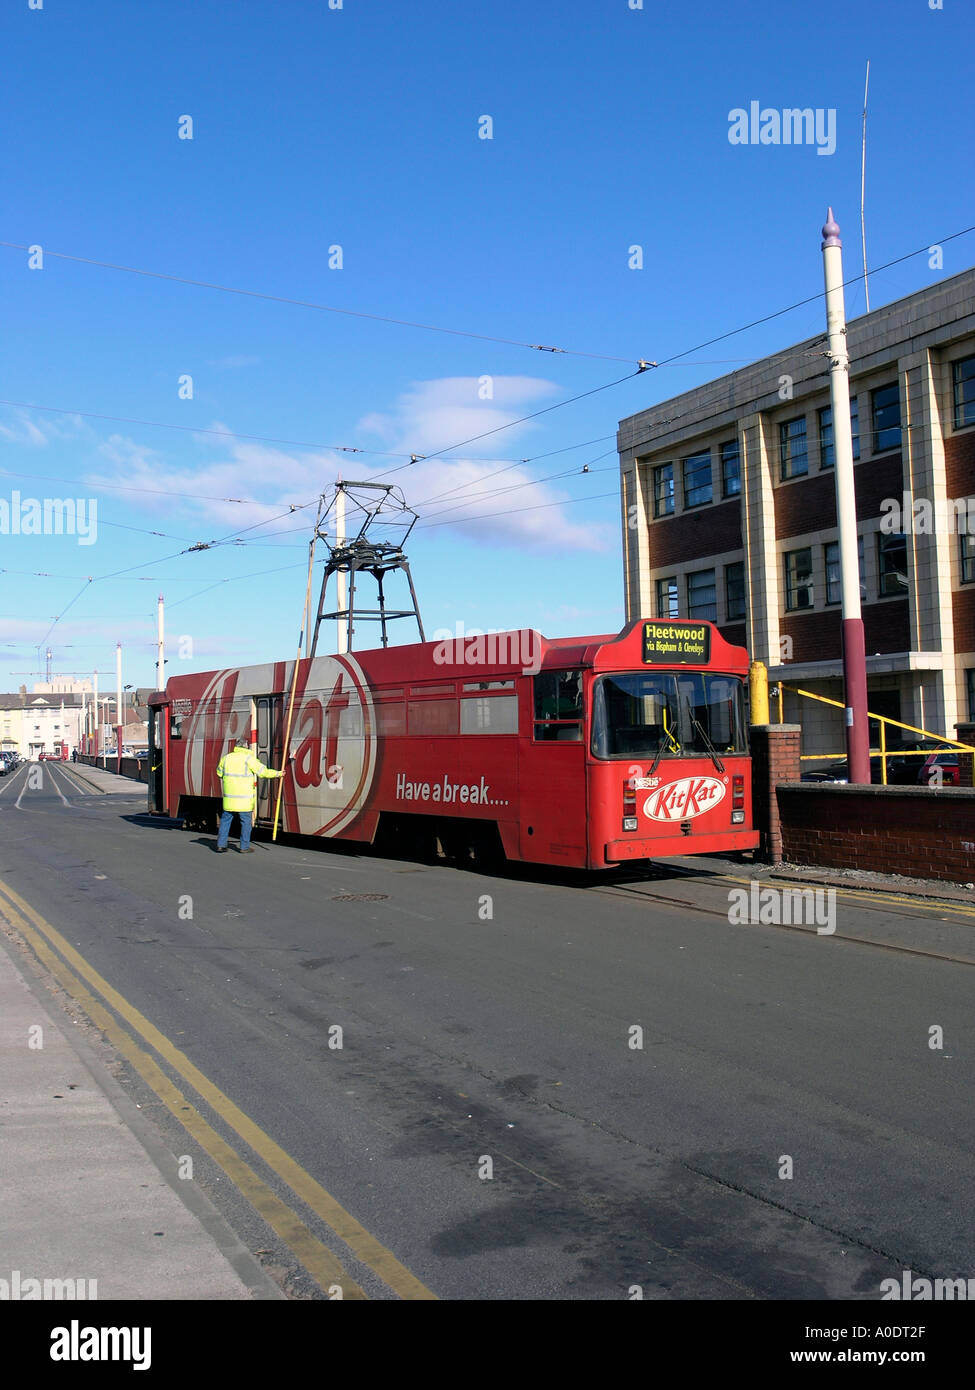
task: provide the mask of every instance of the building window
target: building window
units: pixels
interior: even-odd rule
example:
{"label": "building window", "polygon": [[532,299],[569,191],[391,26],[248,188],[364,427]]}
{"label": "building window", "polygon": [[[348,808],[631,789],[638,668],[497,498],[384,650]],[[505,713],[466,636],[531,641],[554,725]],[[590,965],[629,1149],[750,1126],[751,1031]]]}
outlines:
{"label": "building window", "polygon": [[807,474],[808,468],[807,433],[805,415],[779,425],[780,439],[781,476],[782,481]]}
{"label": "building window", "polygon": [[725,588],[727,621],[742,620],[746,615],[746,605],[744,567],[744,562],[737,562],[725,567]]}
{"label": "building window", "polygon": [[714,569],[687,574],[688,615],[690,619],[717,621],[715,571]]}
{"label": "building window", "polygon": [[967,583],[975,582],[975,535],[969,534],[961,534],[959,538],[961,551],[961,583]]}
{"label": "building window", "polygon": [[[842,601],[841,584],[841,573],[839,541],[824,545],[824,563],[826,578],[826,604],[838,604]],[[858,561],[860,596],[863,600],[866,596],[866,591],[864,571],[864,542],[861,535],[858,539]]]}
{"label": "building window", "polygon": [[967,694],[968,700],[968,720],[975,720],[975,667],[966,671]]}
{"label": "building window", "polygon": [[896,382],[872,391],[873,452],[876,453],[891,449],[899,448],[901,443],[901,422],[899,388]]}
{"label": "building window", "polygon": [[[831,407],[825,407],[819,411],[820,469],[832,469],[835,465],[834,440]],[[852,439],[852,456],[855,461],[860,459],[860,450],[858,402],[856,397],[852,397],[850,403]]]}
{"label": "building window", "polygon": [[679,612],[678,599],[678,586],[676,576],[656,580],[656,615],[658,619],[672,619],[677,617]]}
{"label": "building window", "polygon": [[674,514],[674,487],[673,464],[669,463],[653,468],[654,517],[659,517]]}
{"label": "building window", "polygon": [[906,536],[902,533],[886,534],[878,532],[878,555],[879,593],[881,597],[904,595],[908,590],[907,567],[907,547]]}
{"label": "building window", "polygon": [[691,508],[712,502],[712,478],[710,450],[682,459],[684,495],[684,507]]}
{"label": "building window", "polygon": [[812,548],[805,548],[785,554],[786,594],[786,606],[788,610],[806,609],[814,607],[814,594],[812,572]]}
{"label": "building window", "polygon": [[725,498],[739,495],[741,490],[740,467],[740,452],[738,440],[734,439],[720,445],[722,477],[722,493]]}
{"label": "building window", "polygon": [[953,363],[953,382],[954,428],[959,429],[975,423],[975,357],[970,357]]}

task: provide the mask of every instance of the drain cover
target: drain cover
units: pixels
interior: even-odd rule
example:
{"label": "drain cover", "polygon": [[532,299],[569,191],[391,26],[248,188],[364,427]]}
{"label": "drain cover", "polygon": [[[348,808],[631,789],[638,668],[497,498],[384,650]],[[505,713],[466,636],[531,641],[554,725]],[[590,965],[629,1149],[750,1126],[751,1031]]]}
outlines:
{"label": "drain cover", "polygon": [[362,893],[360,894],[346,894],[333,896],[332,901],[345,902],[380,901],[387,899],[389,895],[381,893]]}

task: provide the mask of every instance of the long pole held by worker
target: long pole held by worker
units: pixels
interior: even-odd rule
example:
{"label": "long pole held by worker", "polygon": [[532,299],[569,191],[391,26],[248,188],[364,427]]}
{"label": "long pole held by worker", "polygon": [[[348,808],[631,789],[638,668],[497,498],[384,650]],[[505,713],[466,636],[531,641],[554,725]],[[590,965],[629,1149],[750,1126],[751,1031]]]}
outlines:
{"label": "long pole held by worker", "polygon": [[[283,764],[282,773],[287,770],[293,714],[304,635],[304,623],[308,620],[313,566],[314,549],[316,536],[313,536],[309,546],[309,554],[308,571],[302,629],[299,636],[293,671],[282,757]],[[279,781],[272,832],[272,841],[276,840],[285,778],[283,776]]]}

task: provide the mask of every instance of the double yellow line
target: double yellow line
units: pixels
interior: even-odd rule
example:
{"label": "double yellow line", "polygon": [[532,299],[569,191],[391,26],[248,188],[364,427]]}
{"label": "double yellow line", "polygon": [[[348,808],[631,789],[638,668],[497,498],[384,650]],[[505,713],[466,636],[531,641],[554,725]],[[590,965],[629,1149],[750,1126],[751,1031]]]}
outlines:
{"label": "double yellow line", "polygon": [[[923,899],[918,896],[869,889],[843,888],[820,881],[803,882],[789,878],[770,878],[757,880],[762,885],[779,888],[787,886],[804,889],[834,887],[838,897],[849,899],[867,906],[875,903],[908,908],[944,917],[947,912],[958,917],[975,918],[975,906],[952,899]],[[754,881],[749,878],[727,874],[720,876],[730,882],[747,885]],[[931,880],[932,892],[936,889],[937,880]]]}
{"label": "double yellow line", "polygon": [[[0,879],[0,911],[23,936],[43,964],[127,1060],[201,1148],[216,1162],[324,1291],[334,1298],[364,1300],[367,1296],[336,1257],[213,1128],[137,1039],[151,1047],[300,1199],[306,1204],[367,1268],[403,1300],[431,1300],[437,1298],[300,1165],[199,1070],[177,1047],[102,977],[60,933],[11,888]],[[124,1029],[104,1005],[108,1004],[132,1031]]]}

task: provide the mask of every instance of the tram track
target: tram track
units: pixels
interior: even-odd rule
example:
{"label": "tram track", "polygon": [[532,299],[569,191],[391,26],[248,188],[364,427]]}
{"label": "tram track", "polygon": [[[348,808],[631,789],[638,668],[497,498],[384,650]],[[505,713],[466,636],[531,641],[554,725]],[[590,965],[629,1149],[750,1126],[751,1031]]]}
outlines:
{"label": "tram track", "polygon": [[[838,893],[865,908],[880,912],[895,904],[900,907],[907,901],[915,911],[901,912],[900,916],[913,917],[919,921],[930,921],[922,912],[937,913],[942,921],[960,923],[975,917],[975,909],[969,909],[962,905],[949,907],[945,903],[919,904],[885,894],[882,902],[872,902],[869,894],[856,894],[850,890],[834,889]],[[684,908],[693,912],[717,917],[728,922],[728,907],[718,909],[686,898],[679,898],[630,884],[605,884],[589,890],[605,896],[613,896],[631,901],[638,899]],[[943,961],[947,963],[975,966],[975,958],[940,952],[838,932],[830,932],[831,939],[895,953]],[[761,922],[748,924],[750,928],[758,926],[816,937],[820,935],[814,927],[792,923]],[[770,884],[765,880],[728,875],[708,879],[709,884],[732,884],[737,887],[759,882],[779,889],[779,884]],[[787,886],[795,890],[823,890],[823,884],[807,884],[797,881]]]}

